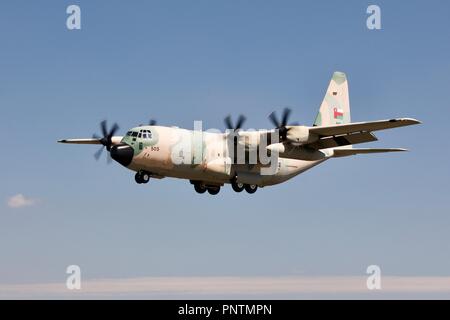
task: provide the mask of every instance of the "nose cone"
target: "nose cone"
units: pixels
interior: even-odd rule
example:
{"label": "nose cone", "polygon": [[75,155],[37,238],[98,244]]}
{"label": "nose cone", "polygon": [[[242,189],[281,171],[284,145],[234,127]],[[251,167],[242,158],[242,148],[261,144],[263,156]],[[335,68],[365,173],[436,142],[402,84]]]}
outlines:
{"label": "nose cone", "polygon": [[115,145],[111,147],[110,153],[112,158],[119,163],[126,167],[131,163],[134,155],[134,151],[132,147],[126,144],[118,144],[120,145]]}

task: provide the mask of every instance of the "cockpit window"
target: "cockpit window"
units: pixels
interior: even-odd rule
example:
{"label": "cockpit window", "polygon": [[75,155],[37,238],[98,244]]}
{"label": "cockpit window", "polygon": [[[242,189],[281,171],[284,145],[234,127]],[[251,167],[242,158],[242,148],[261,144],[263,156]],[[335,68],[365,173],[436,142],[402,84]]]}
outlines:
{"label": "cockpit window", "polygon": [[138,137],[138,138],[147,139],[152,139],[152,132],[149,130],[139,130],[139,132],[131,131],[127,132],[127,136]]}

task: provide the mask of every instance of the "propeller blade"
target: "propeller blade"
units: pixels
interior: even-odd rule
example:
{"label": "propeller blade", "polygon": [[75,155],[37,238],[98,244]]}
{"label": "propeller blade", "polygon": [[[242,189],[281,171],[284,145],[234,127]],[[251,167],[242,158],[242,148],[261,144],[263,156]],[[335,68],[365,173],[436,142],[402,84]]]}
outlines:
{"label": "propeller blade", "polygon": [[[288,132],[291,128],[287,128],[290,115],[292,111],[291,109],[286,107],[283,110],[281,121],[279,123],[278,118],[274,110],[269,116],[269,118],[274,125],[276,129],[278,129],[280,140],[284,141],[287,137]],[[299,124],[295,122],[296,123],[290,124],[293,126],[298,126]]]}
{"label": "propeller blade", "polygon": [[113,127],[112,127],[108,136],[110,137],[114,136],[114,135],[117,131],[118,129],[119,131],[119,127],[117,123],[114,123]]}
{"label": "propeller blade", "polygon": [[112,158],[110,153],[108,151],[106,159],[108,165],[112,163]]}
{"label": "propeller blade", "polygon": [[284,108],[283,112],[282,123],[281,121],[281,126],[286,126],[291,112],[291,109],[289,108]]}
{"label": "propeller blade", "polygon": [[101,148],[100,146],[100,150],[99,148],[94,155],[95,159],[98,161],[104,149],[104,146],[102,146]]}
{"label": "propeller blade", "polygon": [[242,128],[242,126],[246,120],[246,117],[244,115],[240,115],[236,124],[235,130],[238,130]]}
{"label": "propeller blade", "polygon": [[281,126],[276,115],[275,111],[273,111],[269,116],[269,118],[274,126],[277,128],[279,128]]}
{"label": "propeller blade", "polygon": [[[92,134],[94,139],[98,139],[103,146],[106,147],[107,151],[110,151],[112,144],[112,138],[119,128],[118,124],[114,123],[108,133],[108,131],[107,120],[103,120],[100,124],[101,134],[102,132],[102,137],[100,137],[96,134]],[[96,152],[94,156],[98,159],[102,153],[100,149],[99,151]]]}
{"label": "propeller blade", "polygon": [[229,114],[224,120],[224,121],[226,128],[231,130],[235,128],[234,127],[232,123],[231,117]]}
{"label": "propeller blade", "polygon": [[101,130],[103,137],[106,137],[108,135],[107,126],[107,122],[108,121],[104,120],[100,123]]}

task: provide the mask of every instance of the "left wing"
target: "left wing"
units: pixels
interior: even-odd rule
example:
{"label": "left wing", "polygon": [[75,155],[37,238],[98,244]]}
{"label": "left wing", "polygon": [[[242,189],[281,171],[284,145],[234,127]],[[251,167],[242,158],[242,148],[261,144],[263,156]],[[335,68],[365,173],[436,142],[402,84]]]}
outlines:
{"label": "left wing", "polygon": [[[103,144],[102,139],[96,138],[86,138],[84,139],[64,139],[56,141],[59,143],[74,144],[95,144],[93,145]],[[111,138],[111,143],[112,145],[119,144],[123,137],[121,136],[114,136],[112,137]]]}
{"label": "left wing", "polygon": [[77,144],[101,144],[100,139],[90,138],[92,139],[65,139],[59,140],[56,142],[60,143]]}

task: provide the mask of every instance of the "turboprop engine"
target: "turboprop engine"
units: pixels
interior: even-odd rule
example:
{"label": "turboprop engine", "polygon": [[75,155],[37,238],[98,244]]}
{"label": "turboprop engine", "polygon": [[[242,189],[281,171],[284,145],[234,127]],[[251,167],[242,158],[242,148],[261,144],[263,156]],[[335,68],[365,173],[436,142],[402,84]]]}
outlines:
{"label": "turboprop engine", "polygon": [[226,158],[221,157],[208,162],[207,163],[204,170],[211,173],[216,175],[220,175],[229,176],[231,173],[231,168],[232,162],[230,157],[224,157]]}
{"label": "turboprop engine", "polygon": [[307,144],[312,143],[318,140],[319,139],[318,135],[310,133],[309,128],[310,127],[302,126],[288,126],[287,129],[286,140],[294,144],[299,145]]}

